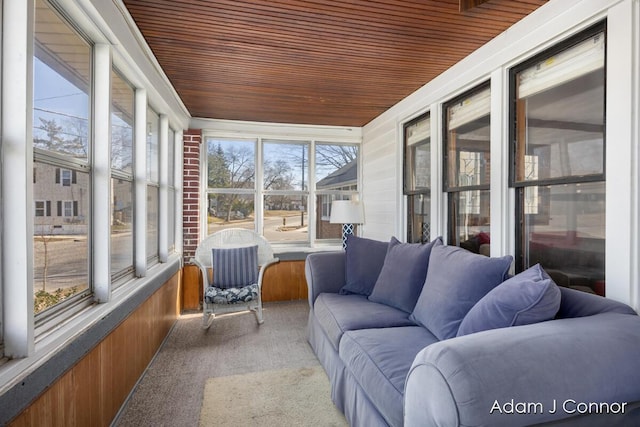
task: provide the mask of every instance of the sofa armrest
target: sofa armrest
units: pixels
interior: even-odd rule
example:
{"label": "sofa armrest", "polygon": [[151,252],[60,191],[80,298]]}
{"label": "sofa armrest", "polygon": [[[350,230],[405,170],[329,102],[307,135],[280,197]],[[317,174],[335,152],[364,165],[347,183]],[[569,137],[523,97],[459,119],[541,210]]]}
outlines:
{"label": "sofa armrest", "polygon": [[[405,388],[404,419],[406,427],[423,426],[465,426],[476,425],[509,426],[528,425],[579,416],[586,407],[594,411],[608,411],[614,415],[640,399],[640,316],[615,313],[603,313],[588,317],[554,320],[537,324],[485,331],[435,343],[422,350],[416,357],[407,377]],[[634,414],[617,414],[616,416],[639,416],[636,410]]]}
{"label": "sofa armrest", "polygon": [[320,252],[309,254],[306,259],[305,266],[305,274],[308,290],[308,296],[310,307],[312,307],[315,300],[319,294],[324,292],[331,293],[337,293],[345,284],[345,251],[332,251],[330,252]]}

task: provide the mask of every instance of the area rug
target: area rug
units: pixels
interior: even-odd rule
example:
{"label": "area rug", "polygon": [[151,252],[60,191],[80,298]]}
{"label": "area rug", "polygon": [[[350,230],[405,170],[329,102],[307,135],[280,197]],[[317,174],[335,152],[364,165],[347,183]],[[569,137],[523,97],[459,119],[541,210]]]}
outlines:
{"label": "area rug", "polygon": [[313,367],[265,371],[245,374],[211,378],[206,381],[199,425],[202,427],[215,426],[348,426],[344,417],[333,404],[330,397],[330,385],[327,377],[321,366]]}

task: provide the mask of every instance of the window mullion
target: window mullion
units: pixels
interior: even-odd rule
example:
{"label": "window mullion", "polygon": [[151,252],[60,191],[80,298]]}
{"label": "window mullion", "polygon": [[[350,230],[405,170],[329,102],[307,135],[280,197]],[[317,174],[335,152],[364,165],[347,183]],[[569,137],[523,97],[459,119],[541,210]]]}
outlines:
{"label": "window mullion", "polygon": [[146,181],[147,169],[146,160],[147,154],[146,150],[147,132],[147,93],[145,89],[137,88],[135,94],[134,155],[135,166],[134,171],[135,180],[134,189],[134,232],[135,272],[138,277],[142,277],[146,275],[147,260],[146,253],[147,201],[147,190]]}
{"label": "window mullion", "polygon": [[20,286],[3,286],[2,305],[3,330],[12,332],[4,335],[4,355],[13,358],[27,357],[34,352],[33,254],[33,169],[32,122],[33,58],[34,2],[5,1],[3,12],[3,34],[11,34],[10,40],[4,37],[2,48],[2,135],[3,155],[2,172],[2,245],[2,283],[20,284]]}
{"label": "window mullion", "polygon": [[264,186],[264,167],[263,163],[264,153],[264,146],[262,138],[258,138],[256,142],[257,146],[255,150],[256,155],[255,160],[255,192],[254,205],[255,225],[256,231],[262,235],[264,234],[264,199],[265,195]]}
{"label": "window mullion", "polygon": [[111,53],[109,45],[100,44],[94,46],[94,118],[92,122],[94,127],[92,148],[93,158],[93,177],[92,182],[93,204],[91,214],[91,222],[92,231],[90,235],[92,240],[89,246],[92,250],[90,256],[92,264],[92,272],[94,299],[98,302],[108,302],[110,298],[111,281],[110,246],[111,211],[110,206],[111,198],[110,161],[111,157],[110,124],[110,107]]}

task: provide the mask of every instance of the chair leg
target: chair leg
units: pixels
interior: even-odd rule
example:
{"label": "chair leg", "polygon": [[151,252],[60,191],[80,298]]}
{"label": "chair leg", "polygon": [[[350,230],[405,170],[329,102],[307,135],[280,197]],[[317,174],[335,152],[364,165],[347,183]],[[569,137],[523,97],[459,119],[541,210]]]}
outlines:
{"label": "chair leg", "polygon": [[254,311],[254,313],[256,317],[257,322],[259,325],[264,323],[262,307],[262,305],[260,301],[259,303]]}
{"label": "chair leg", "polygon": [[203,315],[203,319],[202,328],[206,330],[210,327],[213,322],[215,315],[212,313],[206,310],[204,310]]}

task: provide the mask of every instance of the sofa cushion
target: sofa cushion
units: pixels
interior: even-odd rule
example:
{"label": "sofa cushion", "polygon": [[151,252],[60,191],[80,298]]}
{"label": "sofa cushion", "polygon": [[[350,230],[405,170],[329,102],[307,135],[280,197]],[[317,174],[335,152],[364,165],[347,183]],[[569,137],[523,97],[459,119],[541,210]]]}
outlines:
{"label": "sofa cushion", "polygon": [[423,244],[400,243],[394,236],[390,242],[383,266],[369,299],[374,302],[389,305],[411,314],[419,296],[428,270],[430,255],[433,247],[443,244],[440,237],[429,243]]}
{"label": "sofa cushion", "polygon": [[536,264],[528,269],[508,279],[491,290],[474,305],[461,322],[457,335],[460,336],[486,330],[536,323],[553,319],[559,309],[561,293],[558,287],[540,265]]}
{"label": "sofa cushion", "polygon": [[393,426],[401,426],[403,422],[403,396],[405,379],[416,355],[425,347],[438,341],[436,337],[427,330],[418,326],[377,329],[369,329],[345,332],[339,347],[339,354],[346,368],[360,385],[370,400],[389,424]]}
{"label": "sofa cushion", "polygon": [[407,313],[389,306],[369,301],[364,295],[342,295],[331,293],[322,293],[317,298],[313,308],[315,314],[321,326],[334,348],[338,350],[340,339],[345,331],[370,328],[382,328],[398,326],[415,326],[415,322],[410,321]]}
{"label": "sofa cushion", "polygon": [[345,284],[340,291],[341,294],[358,294],[368,296],[370,295],[381,271],[388,248],[389,244],[386,242],[363,238],[350,234],[347,238],[347,242],[345,258]]}
{"label": "sofa cushion", "polygon": [[430,265],[422,291],[410,318],[429,329],[438,339],[442,340],[455,337],[463,319],[473,306],[492,289],[506,279],[512,260],[511,256],[491,258],[486,256],[472,253],[464,249],[453,246],[435,246],[431,254]]}

